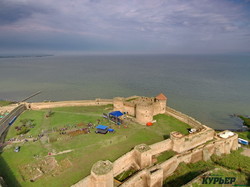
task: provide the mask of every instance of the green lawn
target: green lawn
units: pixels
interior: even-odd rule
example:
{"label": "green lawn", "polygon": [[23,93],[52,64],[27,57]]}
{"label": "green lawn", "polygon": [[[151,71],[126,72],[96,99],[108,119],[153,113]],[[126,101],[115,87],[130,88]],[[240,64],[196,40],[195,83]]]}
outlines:
{"label": "green lawn", "polygon": [[160,154],[157,158],[157,162],[158,164],[163,162],[167,160],[177,154],[175,153],[177,152],[175,152],[171,150],[167,151],[166,151]]}
{"label": "green lawn", "polygon": [[[131,150],[134,146],[142,143],[151,144],[164,140],[168,136],[171,131],[179,131],[186,134],[188,125],[179,121],[172,117],[164,115],[159,115],[155,116],[157,123],[150,127],[145,126],[134,123],[130,123],[127,128],[122,126],[119,128],[113,124],[101,118],[103,112],[107,113],[112,110],[112,105],[105,106],[71,107],[56,108],[52,110],[54,114],[48,118],[45,117],[48,110],[26,111],[19,117],[10,129],[6,139],[16,137],[15,126],[21,126],[20,120],[25,119],[30,119],[34,120],[35,126],[25,136],[31,135],[35,137],[43,131],[50,131],[49,137],[61,138],[60,140],[47,142],[47,139],[35,142],[28,142],[21,145],[21,151],[17,153],[12,151],[16,145],[6,148],[0,156],[0,168],[7,168],[4,170],[0,169],[0,176],[3,176],[9,186],[69,186],[77,182],[89,174],[92,166],[97,160],[107,160],[114,161],[125,153]],[[42,158],[50,152],[59,152],[70,149],[74,151],[55,156],[58,163],[68,158],[72,165],[53,176],[48,174],[34,182],[24,180],[20,172],[20,168],[30,163],[36,162],[34,155]],[[71,138],[66,135],[61,135],[57,132],[51,131],[55,128],[61,128],[67,125],[74,125],[80,123],[86,124],[90,122],[97,124],[97,119],[101,120],[101,124],[110,126],[117,131],[113,134],[111,133],[104,135],[94,133],[95,129],[91,129],[91,134],[84,134],[72,137]]]}
{"label": "green lawn", "polygon": [[12,104],[14,103],[10,101],[0,100],[0,107],[5,106]]}
{"label": "green lawn", "polygon": [[243,120],[243,124],[249,127],[250,127],[250,118],[245,117],[241,115],[239,115],[237,116]]}
{"label": "green lawn", "polygon": [[237,132],[239,138],[240,138],[250,141],[250,131],[247,131],[243,132]]}
{"label": "green lawn", "polygon": [[122,182],[128,178],[129,177],[133,175],[136,171],[137,170],[131,169],[128,170],[123,172],[114,178],[117,180],[121,182]]}

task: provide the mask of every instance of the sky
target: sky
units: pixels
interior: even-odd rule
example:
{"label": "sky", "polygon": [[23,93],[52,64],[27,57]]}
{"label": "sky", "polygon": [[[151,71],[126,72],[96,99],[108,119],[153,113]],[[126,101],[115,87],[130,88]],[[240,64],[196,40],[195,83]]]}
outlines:
{"label": "sky", "polygon": [[207,54],[250,53],[250,0],[52,0],[0,0],[0,54],[31,53],[145,53],[186,54]]}

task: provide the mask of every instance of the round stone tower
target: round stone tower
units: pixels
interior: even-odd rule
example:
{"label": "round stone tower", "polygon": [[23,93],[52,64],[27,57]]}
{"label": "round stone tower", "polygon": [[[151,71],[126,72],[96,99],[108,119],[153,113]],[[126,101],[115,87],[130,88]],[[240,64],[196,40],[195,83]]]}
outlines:
{"label": "round stone tower", "polygon": [[153,106],[151,102],[141,102],[136,105],[136,121],[141,124],[146,125],[147,122],[151,122],[153,119]]}
{"label": "round stone tower", "polygon": [[91,172],[91,176],[92,186],[97,187],[113,187],[113,165],[110,161],[106,160],[107,161],[99,161],[92,166]]}
{"label": "round stone tower", "polygon": [[124,98],[120,97],[115,97],[113,100],[114,110],[118,110],[123,112],[124,110]]}

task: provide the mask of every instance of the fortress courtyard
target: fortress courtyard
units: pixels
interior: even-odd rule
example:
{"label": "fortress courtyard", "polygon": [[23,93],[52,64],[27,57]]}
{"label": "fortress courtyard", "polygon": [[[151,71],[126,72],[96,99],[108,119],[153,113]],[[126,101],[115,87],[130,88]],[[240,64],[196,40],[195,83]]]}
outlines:
{"label": "fortress courtyard", "polygon": [[[157,122],[152,126],[148,127],[140,124],[129,119],[123,124],[119,126],[101,117],[103,113],[108,113],[114,110],[112,103],[107,105],[89,106],[55,107],[51,109],[27,110],[21,114],[9,130],[6,139],[6,144],[0,158],[0,167],[5,169],[0,171],[0,175],[4,178],[7,184],[11,186],[70,186],[87,176],[90,172],[92,165],[99,160],[107,160],[114,161],[137,145],[142,143],[151,144],[167,139],[172,131],[177,131],[187,135],[187,130],[190,126],[178,120],[173,117],[162,114],[155,115],[153,119]],[[109,133],[105,135],[95,133],[95,128],[89,128],[90,133],[84,134],[69,134],[68,132],[88,127],[88,123],[106,125],[115,129],[115,133]],[[17,135],[16,127],[21,126],[23,120],[29,119],[35,126],[23,135]],[[13,151],[16,146],[21,146],[19,153]],[[65,128],[66,134],[60,134],[60,130]],[[45,116],[51,110],[53,114],[49,117]],[[44,136],[39,138],[40,134]]]}
{"label": "fortress courtyard", "polygon": [[[204,171],[200,167],[199,163],[209,170],[215,168],[210,159],[214,153],[217,157],[238,149],[237,134],[231,134],[226,131],[220,134],[202,124],[194,119],[167,106],[167,98],[163,93],[151,98],[134,96],[127,98],[101,99],[81,101],[50,102],[34,103],[22,103],[27,108],[12,124],[2,145],[2,152],[0,156],[0,174],[4,179],[8,186],[73,186],[77,187],[86,186],[139,186],[163,186],[163,180],[166,186],[173,183],[171,175],[175,176],[174,171],[183,168],[183,162],[187,164],[197,163],[194,167],[200,171],[194,175],[192,179]],[[115,110],[120,110],[124,115],[119,119],[123,122],[118,126],[115,121],[108,120],[104,116]],[[96,125],[105,125],[115,130],[115,133],[95,134]],[[238,181],[245,183],[244,173]],[[152,122],[153,126],[147,126],[147,122]],[[190,134],[190,129],[196,130]],[[20,151],[14,151],[18,146]],[[136,179],[142,177],[142,181]],[[184,175],[187,170],[183,169]],[[136,172],[135,176],[130,178]],[[187,182],[192,180],[188,178]]]}

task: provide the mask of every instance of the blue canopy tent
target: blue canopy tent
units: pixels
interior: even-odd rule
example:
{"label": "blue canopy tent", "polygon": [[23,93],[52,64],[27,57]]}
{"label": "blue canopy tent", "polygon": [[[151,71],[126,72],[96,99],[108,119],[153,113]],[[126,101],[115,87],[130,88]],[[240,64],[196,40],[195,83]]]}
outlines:
{"label": "blue canopy tent", "polygon": [[123,115],[123,113],[119,111],[114,111],[108,114],[111,115],[115,117],[119,117]]}
{"label": "blue canopy tent", "polygon": [[99,125],[95,127],[98,129],[100,129],[104,130],[108,128],[107,126],[103,125]]}
{"label": "blue canopy tent", "polygon": [[109,119],[119,125],[122,123],[122,120],[118,118],[123,115],[123,113],[119,111],[114,111],[110,113],[109,114]]}
{"label": "blue canopy tent", "polygon": [[96,129],[95,133],[106,134],[108,131],[108,127],[104,125],[100,125],[96,126],[97,131]]}

